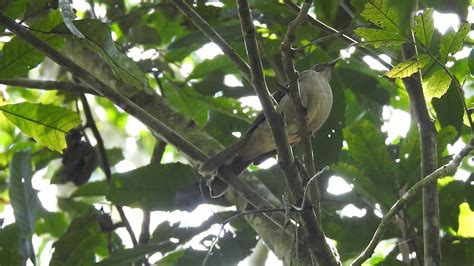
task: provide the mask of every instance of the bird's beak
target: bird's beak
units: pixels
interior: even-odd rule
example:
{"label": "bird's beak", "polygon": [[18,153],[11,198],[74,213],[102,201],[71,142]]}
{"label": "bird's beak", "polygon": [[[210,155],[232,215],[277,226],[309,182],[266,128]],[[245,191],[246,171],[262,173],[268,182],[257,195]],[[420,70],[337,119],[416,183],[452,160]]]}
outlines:
{"label": "bird's beak", "polygon": [[331,68],[331,69],[334,68],[334,67],[337,63],[338,61],[339,63],[340,57],[337,57],[337,58],[333,60],[328,62],[328,66],[332,67]]}

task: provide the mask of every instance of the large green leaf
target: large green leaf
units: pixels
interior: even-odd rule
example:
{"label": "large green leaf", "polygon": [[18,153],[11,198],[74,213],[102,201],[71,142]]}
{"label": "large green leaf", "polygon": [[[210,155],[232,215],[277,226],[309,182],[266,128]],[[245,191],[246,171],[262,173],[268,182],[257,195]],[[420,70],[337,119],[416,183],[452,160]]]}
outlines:
{"label": "large green leaf", "polygon": [[409,77],[412,75],[417,72],[427,64],[428,64],[430,60],[429,56],[424,54],[420,54],[404,62],[402,62],[393,67],[390,71],[385,74],[387,77],[392,78],[404,78]]}
{"label": "large green leaf", "polygon": [[395,9],[391,8],[389,5],[389,1],[383,0],[370,0],[365,4],[364,9],[360,15],[365,18],[372,23],[380,27],[389,31],[396,32],[401,32],[398,25],[399,21],[398,15]]}
{"label": "large green leaf", "polygon": [[442,96],[446,93],[450,86],[451,82],[451,78],[445,71],[441,69],[432,74],[427,80],[426,85],[424,89],[427,100],[431,100],[434,97],[440,98]]}
{"label": "large green leaf", "polygon": [[194,169],[189,166],[179,163],[174,163],[170,164],[152,164],[127,172],[112,175],[112,181],[110,189],[107,195],[107,199],[117,204],[135,207],[139,207],[148,210],[160,210],[171,211],[176,209],[176,204],[180,191],[194,186],[199,180],[199,176]]}
{"label": "large green leaf", "polygon": [[[44,55],[37,50],[27,42],[17,37],[15,37],[3,47],[0,57],[0,79],[10,79],[19,76],[25,76],[30,70],[34,68],[44,60]],[[49,30],[59,23],[60,23],[61,19],[60,15],[56,12],[50,12],[50,14],[45,18],[37,23],[35,23],[30,27],[36,29],[41,29],[42,33]],[[61,37],[50,34],[41,33],[35,32],[36,36],[54,47],[59,47],[64,43]]]}
{"label": "large green leaf", "polygon": [[429,49],[431,41],[434,31],[434,26],[433,15],[434,9],[430,8],[426,8],[422,13],[418,14],[415,18],[414,24],[412,28],[416,39],[418,42],[426,48]]}
{"label": "large green leaf", "polygon": [[381,188],[383,187],[389,191],[394,188],[395,180],[398,176],[395,163],[388,152],[385,143],[385,138],[377,127],[367,120],[361,120],[349,128],[343,130],[344,137],[349,147],[349,153],[353,159],[357,162],[359,167],[364,170],[365,174],[369,177],[376,186]]}
{"label": "large green leaf", "polygon": [[17,223],[13,223],[4,227],[0,229],[0,262],[5,265],[25,265],[25,259],[23,259],[21,252],[21,234],[20,229]]}
{"label": "large green leaf", "polygon": [[455,53],[461,49],[463,45],[463,42],[467,36],[471,28],[469,22],[464,22],[460,24],[458,31],[454,31],[453,27],[449,29],[441,38],[439,51],[440,59],[441,63],[445,63],[449,60],[449,55]]}
{"label": "large green leaf", "polygon": [[95,252],[99,249],[107,246],[107,239],[105,234],[101,232],[101,229],[97,219],[98,215],[97,211],[92,208],[85,213],[72,221],[68,229],[53,245],[54,251],[50,263],[51,266],[69,265],[92,265],[95,261]]}
{"label": "large green leaf", "polygon": [[447,92],[439,98],[433,98],[431,102],[437,114],[437,118],[443,128],[449,125],[454,126],[458,132],[461,132],[463,124],[463,119],[464,111],[462,101],[458,90],[452,84]]}
{"label": "large green leaf", "polygon": [[2,111],[3,115],[25,133],[50,149],[60,152],[66,147],[65,137],[69,130],[80,125],[80,118],[78,114],[62,107],[25,102],[23,103],[0,106],[0,111]]}
{"label": "large green leaf", "polygon": [[389,46],[400,45],[406,42],[406,38],[398,33],[393,31],[376,29],[366,28],[357,28],[354,32],[358,35],[363,38],[363,43],[372,45],[376,48],[380,48],[382,46]]}
{"label": "large green leaf", "polygon": [[21,151],[15,153],[11,159],[9,171],[9,195],[13,209],[16,223],[19,225],[22,237],[25,241],[22,248],[25,253],[26,257],[30,258],[33,263],[35,260],[35,254],[32,243],[31,237],[35,231],[35,224],[37,212],[40,205],[36,192],[33,188],[31,183],[32,173],[29,151]]}

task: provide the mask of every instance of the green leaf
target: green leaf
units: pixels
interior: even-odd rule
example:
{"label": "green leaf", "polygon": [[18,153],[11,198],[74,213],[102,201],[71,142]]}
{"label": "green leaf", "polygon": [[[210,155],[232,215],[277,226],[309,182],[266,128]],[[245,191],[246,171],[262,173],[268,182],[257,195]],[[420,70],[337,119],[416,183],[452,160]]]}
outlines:
{"label": "green leaf", "polygon": [[464,110],[462,101],[458,91],[452,84],[447,92],[440,98],[432,98],[431,102],[435,110],[437,115],[437,119],[440,123],[443,128],[449,125],[454,126],[458,132],[462,132],[463,126],[463,120]]}
{"label": "green leaf", "polygon": [[429,55],[424,54],[420,54],[404,62],[402,62],[393,67],[390,71],[389,71],[384,75],[390,78],[404,78],[409,77],[415,73],[416,73],[421,69],[427,64],[429,63],[430,59]]}
{"label": "green leaf", "polygon": [[380,131],[380,129],[367,120],[361,120],[349,128],[345,128],[343,131],[344,137],[349,147],[349,153],[352,157],[364,171],[366,175],[370,177],[372,181],[379,187],[384,187],[390,190],[390,188],[394,188],[394,181],[397,176],[396,166],[386,148],[384,137]]}
{"label": "green leaf", "polygon": [[[113,73],[117,79],[132,87],[127,89],[131,90],[123,92],[129,96],[148,88],[148,80],[144,74],[132,59],[131,59],[117,49],[111,35],[110,27],[106,24],[98,20],[88,19],[74,21],[74,24],[86,38],[80,42],[74,42],[71,46],[79,44],[99,54],[100,56]],[[58,33],[68,34],[69,32],[62,24],[53,30]],[[99,75],[101,79],[106,78],[100,72]],[[99,64],[104,62],[96,62]],[[116,82],[116,80],[109,82]],[[93,68],[91,71],[95,71]]]}
{"label": "green leaf", "polygon": [[421,175],[420,168],[421,157],[420,152],[420,142],[418,129],[415,123],[412,123],[410,128],[405,138],[400,141],[399,161],[400,177],[400,184],[404,185],[408,183],[412,183],[419,179]]}
{"label": "green leaf", "polygon": [[112,177],[112,181],[110,189],[107,195],[107,199],[117,204],[135,207],[139,207],[150,211],[155,210],[171,211],[175,209],[177,198],[179,191],[192,187],[197,183],[200,177],[192,167],[179,163],[173,163],[171,164],[151,164],[125,173],[115,174]]}
{"label": "green leaf", "polygon": [[362,16],[372,23],[382,28],[396,33],[400,32],[398,24],[399,19],[396,10],[392,9],[389,5],[389,1],[379,0],[371,0],[366,3],[362,12],[361,15]]}
{"label": "green leaf", "polygon": [[434,31],[434,26],[433,15],[434,9],[432,8],[426,8],[422,13],[418,14],[415,18],[414,24],[412,28],[416,39],[420,43],[426,48],[428,49],[430,46],[431,41]]}
{"label": "green leaf", "polygon": [[449,125],[449,126],[441,128],[437,134],[437,152],[438,160],[441,160],[443,153],[446,149],[449,143],[453,143],[456,138],[457,134],[456,130],[453,126]]}
{"label": "green leaf", "polygon": [[474,49],[472,49],[468,57],[468,63],[470,70],[471,75],[474,75]]}
{"label": "green leaf", "polygon": [[36,192],[33,188],[31,183],[32,173],[30,157],[30,151],[21,151],[14,154],[11,160],[9,170],[10,174],[9,179],[9,195],[13,209],[16,223],[19,225],[21,232],[22,238],[26,240],[23,247],[26,256],[34,262],[35,260],[35,255],[32,243],[31,237],[35,231],[35,224],[37,212],[40,205]]}
{"label": "green leaf", "polygon": [[387,46],[400,45],[406,42],[406,38],[398,33],[393,31],[376,29],[364,28],[357,28],[354,32],[358,35],[364,39],[362,43],[372,45],[376,48],[380,48],[382,46]]}
{"label": "green leaf", "polygon": [[[2,53],[0,57],[0,79],[11,79],[18,76],[25,76],[30,70],[34,68],[44,60],[44,55],[37,50],[27,42],[17,37],[15,37],[3,46]],[[30,28],[41,29],[41,31],[47,31],[59,23],[61,18],[57,12],[50,12],[50,14],[44,19],[37,23],[32,24]],[[54,35],[41,33],[36,33],[35,35],[52,46],[57,48],[63,44],[62,38]]]}
{"label": "green leaf", "polygon": [[[17,19],[21,17],[23,14],[25,10],[28,0],[2,0],[4,1],[0,1],[1,11],[7,16],[13,19]],[[3,33],[5,29],[3,26],[0,26],[0,33]]]}
{"label": "green leaf", "polygon": [[78,114],[62,107],[25,102],[23,103],[0,106],[0,111],[2,111],[3,115],[25,133],[50,149],[61,152],[66,146],[65,136],[69,130],[80,125],[80,118]]}
{"label": "green leaf", "polygon": [[70,265],[92,265],[95,261],[95,251],[99,248],[107,245],[106,235],[102,233],[97,219],[98,213],[96,210],[91,207],[86,213],[73,220],[65,233],[53,244],[54,250],[50,263],[51,266]]}
{"label": "green leaf", "polygon": [[445,63],[449,60],[449,55],[457,52],[463,47],[463,42],[467,36],[470,30],[470,24],[467,22],[462,22],[460,25],[458,30],[456,32],[452,27],[441,37],[439,50],[440,58],[441,63]]}
{"label": "green leaf", "polygon": [[17,223],[13,223],[4,227],[0,229],[0,261],[5,265],[24,265],[25,261],[22,256],[21,251],[21,236],[20,229]]}
{"label": "green leaf", "polygon": [[439,98],[445,94],[449,88],[451,83],[451,79],[449,75],[443,70],[438,70],[429,77],[426,83],[426,87],[424,89],[427,100],[431,100],[434,97]]}
{"label": "green leaf", "polygon": [[187,78],[188,80],[193,79],[205,77],[207,75],[217,70],[219,70],[227,68],[232,65],[230,61],[227,56],[221,55],[219,55],[214,58],[205,60],[194,68],[192,72]]}
{"label": "green leaf", "polygon": [[154,253],[159,252],[162,245],[158,244],[144,244],[146,245],[141,245],[133,248],[121,250],[113,253],[110,257],[97,263],[94,265],[101,266],[105,266],[126,265],[133,265],[133,262],[144,257],[145,255]]}
{"label": "green leaf", "polygon": [[103,180],[104,181],[99,181],[95,182],[87,183],[79,187],[71,196],[71,198],[78,197],[100,196],[105,196],[107,193],[109,186],[107,182]]}
{"label": "green leaf", "polygon": [[59,9],[63,18],[64,22],[67,27],[75,37],[82,39],[86,38],[74,24],[73,22],[76,16],[70,4],[70,0],[59,0],[58,5],[59,5]]}
{"label": "green leaf", "polygon": [[68,220],[65,212],[50,212],[44,209],[39,211],[38,216],[35,227],[36,227],[36,234],[41,235],[45,234],[49,234],[54,237],[59,238],[66,230],[68,226]]}

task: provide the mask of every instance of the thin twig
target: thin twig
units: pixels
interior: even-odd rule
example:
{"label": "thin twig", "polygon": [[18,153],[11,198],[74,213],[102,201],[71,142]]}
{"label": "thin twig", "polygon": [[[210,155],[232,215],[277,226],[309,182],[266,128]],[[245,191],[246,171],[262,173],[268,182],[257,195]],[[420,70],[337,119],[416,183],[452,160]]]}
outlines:
{"label": "thin twig", "polygon": [[[98,94],[103,95],[108,98],[115,104],[131,115],[135,117],[150,128],[154,134],[159,135],[164,141],[173,145],[181,152],[189,158],[191,163],[199,163],[209,159],[208,155],[189,141],[183,138],[164,123],[155,117],[147,104],[151,103],[162,104],[164,108],[168,108],[166,104],[156,99],[156,96],[150,97],[142,97],[148,100],[137,99],[143,106],[139,106],[135,102],[123,95],[117,90],[97,78],[81,66],[69,58],[34,35],[23,26],[12,20],[0,12],[0,24],[9,30],[17,36],[30,44],[42,53],[91,86]],[[232,196],[237,200],[243,199],[257,209],[271,208],[273,206],[267,200],[234,175],[230,170],[225,167],[219,171],[218,177],[230,186],[237,194]],[[280,228],[283,228],[284,220],[283,215],[276,213],[267,213],[262,221],[266,222],[266,218]],[[288,230],[283,229],[287,234],[292,235]],[[174,113],[170,108],[169,112]],[[281,250],[279,254],[283,254]]]}
{"label": "thin twig", "polygon": [[[293,198],[296,202],[300,202],[303,195],[303,191],[298,172],[294,162],[292,151],[287,136],[285,123],[281,114],[276,111],[266,85],[256,39],[256,33],[249,7],[247,0],[238,0],[238,10],[243,34],[252,74],[252,84],[262,106],[264,114],[270,128],[279,158],[279,163],[284,173],[285,178]],[[300,215],[300,218],[310,253],[314,252],[319,264],[324,265],[338,265],[340,264],[332,253],[331,249],[327,244],[324,234],[321,230],[315,217],[312,212],[304,210]]]}
{"label": "thin twig", "polygon": [[185,15],[208,39],[215,43],[232,62],[241,72],[246,79],[251,83],[251,74],[249,66],[221,36],[201,17],[183,0],[176,0],[172,3],[182,11]]}
{"label": "thin twig", "polygon": [[416,183],[407,191],[403,194],[384,216],[374,234],[370,242],[363,252],[353,261],[351,265],[361,265],[365,261],[370,258],[375,248],[382,238],[385,228],[389,225],[390,221],[413,197],[417,195],[419,190],[427,185],[431,184],[440,178],[455,174],[455,173],[463,159],[470,154],[470,153],[474,148],[474,134],[472,134],[470,142],[460,151],[451,162],[440,167],[424,178]]}
{"label": "thin twig", "polygon": [[[81,101],[86,117],[86,126],[92,130],[94,137],[97,141],[98,153],[101,164],[100,165],[105,174],[107,182],[110,183],[111,181],[111,174],[110,167],[103,140],[97,127],[94,119],[89,105],[87,99],[83,93],[80,96]],[[115,206],[119,213],[121,220],[130,236],[133,246],[137,246],[138,242],[129,222],[123,210],[122,206],[116,204]]]}
{"label": "thin twig", "polygon": [[[314,18],[308,14],[307,17],[308,22],[315,27],[324,31],[330,34],[339,33],[339,31]],[[360,47],[361,51],[368,55],[371,55],[376,60],[390,70],[393,66],[379,58],[378,55],[367,48],[363,47]],[[290,10],[299,14],[300,8],[290,0],[284,0],[285,6]],[[338,34],[338,37],[345,42],[349,44],[355,44],[360,43],[346,34]],[[393,63],[397,60],[391,58]]]}
{"label": "thin twig", "polygon": [[311,135],[308,121],[309,119],[307,110],[302,101],[298,80],[298,74],[295,69],[293,58],[293,53],[292,44],[296,38],[295,34],[297,29],[302,23],[306,21],[306,15],[313,1],[309,0],[306,0],[295,19],[288,24],[288,28],[281,46],[282,58],[285,73],[288,79],[289,87],[288,94],[294,105],[296,110],[299,134],[301,139],[300,145],[303,149],[305,166],[310,175],[314,175],[315,170],[314,167],[314,160],[311,142]]}
{"label": "thin twig", "polygon": [[232,221],[234,219],[244,216],[248,215],[261,213],[278,212],[283,212],[286,210],[283,208],[272,208],[270,209],[251,210],[235,214],[226,219],[222,221],[220,229],[218,233],[212,243],[204,259],[200,265],[204,266],[208,263],[207,262],[211,255],[213,249],[219,240],[219,237],[221,233],[224,229],[225,225]]}

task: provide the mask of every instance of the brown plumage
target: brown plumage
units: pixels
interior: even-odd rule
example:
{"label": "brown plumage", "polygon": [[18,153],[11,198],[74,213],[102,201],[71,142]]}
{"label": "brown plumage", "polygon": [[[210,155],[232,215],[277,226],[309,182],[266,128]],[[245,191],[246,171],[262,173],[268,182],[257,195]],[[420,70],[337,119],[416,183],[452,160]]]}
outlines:
{"label": "brown plumage", "polygon": [[[200,166],[199,171],[202,175],[215,174],[221,166],[226,165],[231,169],[234,174],[238,175],[251,163],[258,164],[275,154],[275,147],[269,126],[262,111],[241,139],[234,144],[213,156]],[[308,111],[309,125],[312,135],[324,124],[330,113],[332,106],[333,98],[331,88],[329,84],[331,76],[331,71],[337,60],[328,63],[318,64],[311,69],[304,71],[300,73],[298,79],[302,100]],[[277,108],[283,113],[287,128],[287,132],[289,141],[292,145],[300,141],[298,130],[297,115],[290,97],[286,94],[287,88],[283,87],[278,90],[273,96],[278,102]],[[225,191],[211,191],[214,196],[219,196]]]}

